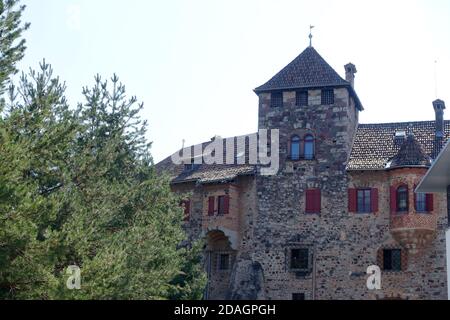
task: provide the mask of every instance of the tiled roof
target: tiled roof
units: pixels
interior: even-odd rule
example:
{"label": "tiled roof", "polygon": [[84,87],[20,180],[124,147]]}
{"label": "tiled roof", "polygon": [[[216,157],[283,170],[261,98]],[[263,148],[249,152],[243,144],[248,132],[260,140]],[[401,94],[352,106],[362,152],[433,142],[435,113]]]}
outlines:
{"label": "tiled roof", "polygon": [[338,73],[325,61],[313,47],[308,47],[290,63],[267,82],[263,85],[255,89],[255,92],[269,91],[282,89],[303,88],[313,87],[336,86],[343,85],[348,86],[349,82],[340,77]]}
{"label": "tiled roof", "polygon": [[440,139],[435,138],[435,121],[423,121],[419,122],[388,123],[374,124],[359,124],[350,158],[347,167],[348,170],[381,170],[385,169],[398,153],[404,142],[394,138],[397,132],[403,132],[414,135],[415,138],[425,154],[432,159],[436,158],[444,144],[450,137],[450,121],[445,121],[444,126],[444,137]]}
{"label": "tiled roof", "polygon": [[421,146],[412,134],[409,134],[396,155],[392,159],[389,164],[389,168],[407,167],[414,166],[421,166],[428,167],[431,165],[430,161],[430,157],[424,152]]}
{"label": "tiled roof", "polygon": [[[188,182],[193,182],[202,184],[224,182],[232,180],[239,176],[254,175],[256,171],[255,166],[249,164],[249,141],[246,139],[245,154],[239,154],[237,150],[237,140],[239,137],[226,138],[228,139],[234,139],[235,145],[234,154],[237,156],[243,156],[246,164],[238,165],[239,164],[215,164],[209,165],[204,163],[197,166],[191,171],[184,171],[184,164],[177,165],[173,163],[171,157],[169,157],[155,165],[157,171],[168,173],[171,178],[172,184]],[[191,146],[192,153],[193,157],[202,156],[201,154],[195,154],[196,146]],[[204,150],[212,141],[201,143],[201,151]],[[224,163],[225,163],[227,155],[226,153],[226,149],[224,149]]]}

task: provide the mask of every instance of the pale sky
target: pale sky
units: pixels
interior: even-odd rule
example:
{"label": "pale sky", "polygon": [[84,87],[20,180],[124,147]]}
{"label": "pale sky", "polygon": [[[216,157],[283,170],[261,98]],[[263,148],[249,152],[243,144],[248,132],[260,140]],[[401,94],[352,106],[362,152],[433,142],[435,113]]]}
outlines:
{"label": "pale sky", "polygon": [[216,134],[225,137],[256,132],[258,99],[252,90],[267,81],[305,49],[308,45],[309,24],[315,25],[313,45],[335,70],[344,78],[344,65],[351,61],[358,69],[355,82],[355,88],[365,108],[360,117],[361,123],[433,120],[434,114],[431,103],[437,96],[447,102],[448,108],[445,118],[450,120],[450,0],[383,0],[371,1],[341,0],[337,1],[323,0],[306,1],[298,0],[166,0],[24,0],[28,7],[24,19],[32,24],[26,35],[28,48],[25,59],[18,65],[22,71],[35,66],[44,58],[53,66],[56,75],[66,82],[68,99],[73,105],[81,100],[81,86],[93,84],[93,77],[97,72],[106,78],[117,72],[129,93],[145,103],[143,117],[149,121],[149,139],[153,142],[152,153],[156,161],[162,160],[181,147],[182,139],[189,145],[207,141]]}

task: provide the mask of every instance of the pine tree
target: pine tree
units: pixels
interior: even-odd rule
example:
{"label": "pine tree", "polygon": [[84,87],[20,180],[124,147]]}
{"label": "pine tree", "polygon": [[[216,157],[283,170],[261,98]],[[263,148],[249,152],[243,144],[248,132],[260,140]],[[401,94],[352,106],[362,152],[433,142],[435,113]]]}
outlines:
{"label": "pine tree", "polygon": [[24,5],[18,7],[19,0],[0,0],[0,96],[2,95],[7,87],[11,75],[13,75],[17,72],[16,63],[22,59],[26,50],[25,41],[22,37],[22,33],[29,28],[30,24],[28,23],[22,25],[21,20],[22,14],[25,9]]}

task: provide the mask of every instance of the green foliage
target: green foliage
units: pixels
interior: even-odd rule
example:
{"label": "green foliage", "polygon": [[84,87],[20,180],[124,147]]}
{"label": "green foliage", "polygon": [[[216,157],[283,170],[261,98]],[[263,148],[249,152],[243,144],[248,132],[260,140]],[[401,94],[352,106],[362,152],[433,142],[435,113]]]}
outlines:
{"label": "green foliage", "polygon": [[[115,74],[109,82],[97,76],[92,87],[83,88],[84,102],[71,109],[65,98],[65,86],[53,73],[52,69],[44,60],[38,72],[32,70],[26,75],[22,75],[17,86],[9,84],[8,99],[0,101],[0,299],[201,299],[206,278],[201,266],[201,242],[191,247],[180,245],[187,240],[182,227],[183,211],[179,206],[180,197],[171,192],[168,178],[155,173],[149,145],[145,137],[147,124],[140,119],[139,113],[143,107],[135,97],[127,98],[125,88]],[[15,64],[23,55],[25,46],[20,34],[29,26],[20,27],[20,18],[24,8],[13,10],[18,1],[0,1],[0,94],[16,71]],[[70,290],[65,286],[69,276],[65,272],[70,264],[81,267],[81,290]]]}
{"label": "green foliage", "polygon": [[21,38],[23,31],[29,28],[29,24],[21,25],[21,18],[22,14],[25,9],[25,6],[18,6],[19,0],[0,0],[0,96],[3,94],[11,75],[15,74],[17,72],[16,63],[22,59],[26,48],[25,44],[25,40]]}

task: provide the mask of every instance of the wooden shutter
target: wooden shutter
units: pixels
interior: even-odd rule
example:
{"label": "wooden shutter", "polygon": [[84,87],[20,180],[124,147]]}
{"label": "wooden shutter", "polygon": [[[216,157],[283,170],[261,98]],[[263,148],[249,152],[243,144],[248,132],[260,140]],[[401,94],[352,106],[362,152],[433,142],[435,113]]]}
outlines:
{"label": "wooden shutter", "polygon": [[434,209],[434,203],[433,194],[426,194],[426,208],[427,212],[432,212]]}
{"label": "wooden shutter", "polygon": [[414,207],[413,205],[415,211],[417,211],[417,193],[415,191],[417,187],[417,185],[414,185],[413,191],[414,193],[414,198],[413,196],[414,205],[413,203]]}
{"label": "wooden shutter", "polygon": [[315,209],[316,213],[321,213],[321,191],[320,189],[316,189],[314,193],[315,195]]}
{"label": "wooden shutter", "polygon": [[401,249],[401,270],[403,271],[407,271],[408,265],[408,255],[407,250],[403,249]]}
{"label": "wooden shutter", "polygon": [[397,191],[395,187],[391,186],[390,189],[390,204],[391,214],[395,214],[397,210],[397,206],[396,191]]}
{"label": "wooden shutter", "polygon": [[215,197],[211,196],[210,198],[209,196],[208,205],[208,214],[209,216],[213,216],[214,215],[215,205]]}
{"label": "wooden shutter", "polygon": [[379,193],[377,188],[372,188],[371,191],[371,210],[373,213],[377,213],[379,209],[379,198],[378,200]]}
{"label": "wooden shutter", "polygon": [[348,189],[348,210],[350,213],[354,213],[357,212],[357,189]]}
{"label": "wooden shutter", "polygon": [[305,212],[310,214],[315,213],[320,213],[321,211],[321,190],[319,189],[311,189],[306,191],[306,205]]}
{"label": "wooden shutter", "polygon": [[231,196],[228,195],[224,196],[224,212],[222,213],[226,214],[229,214],[229,207],[230,201],[230,197]]}

